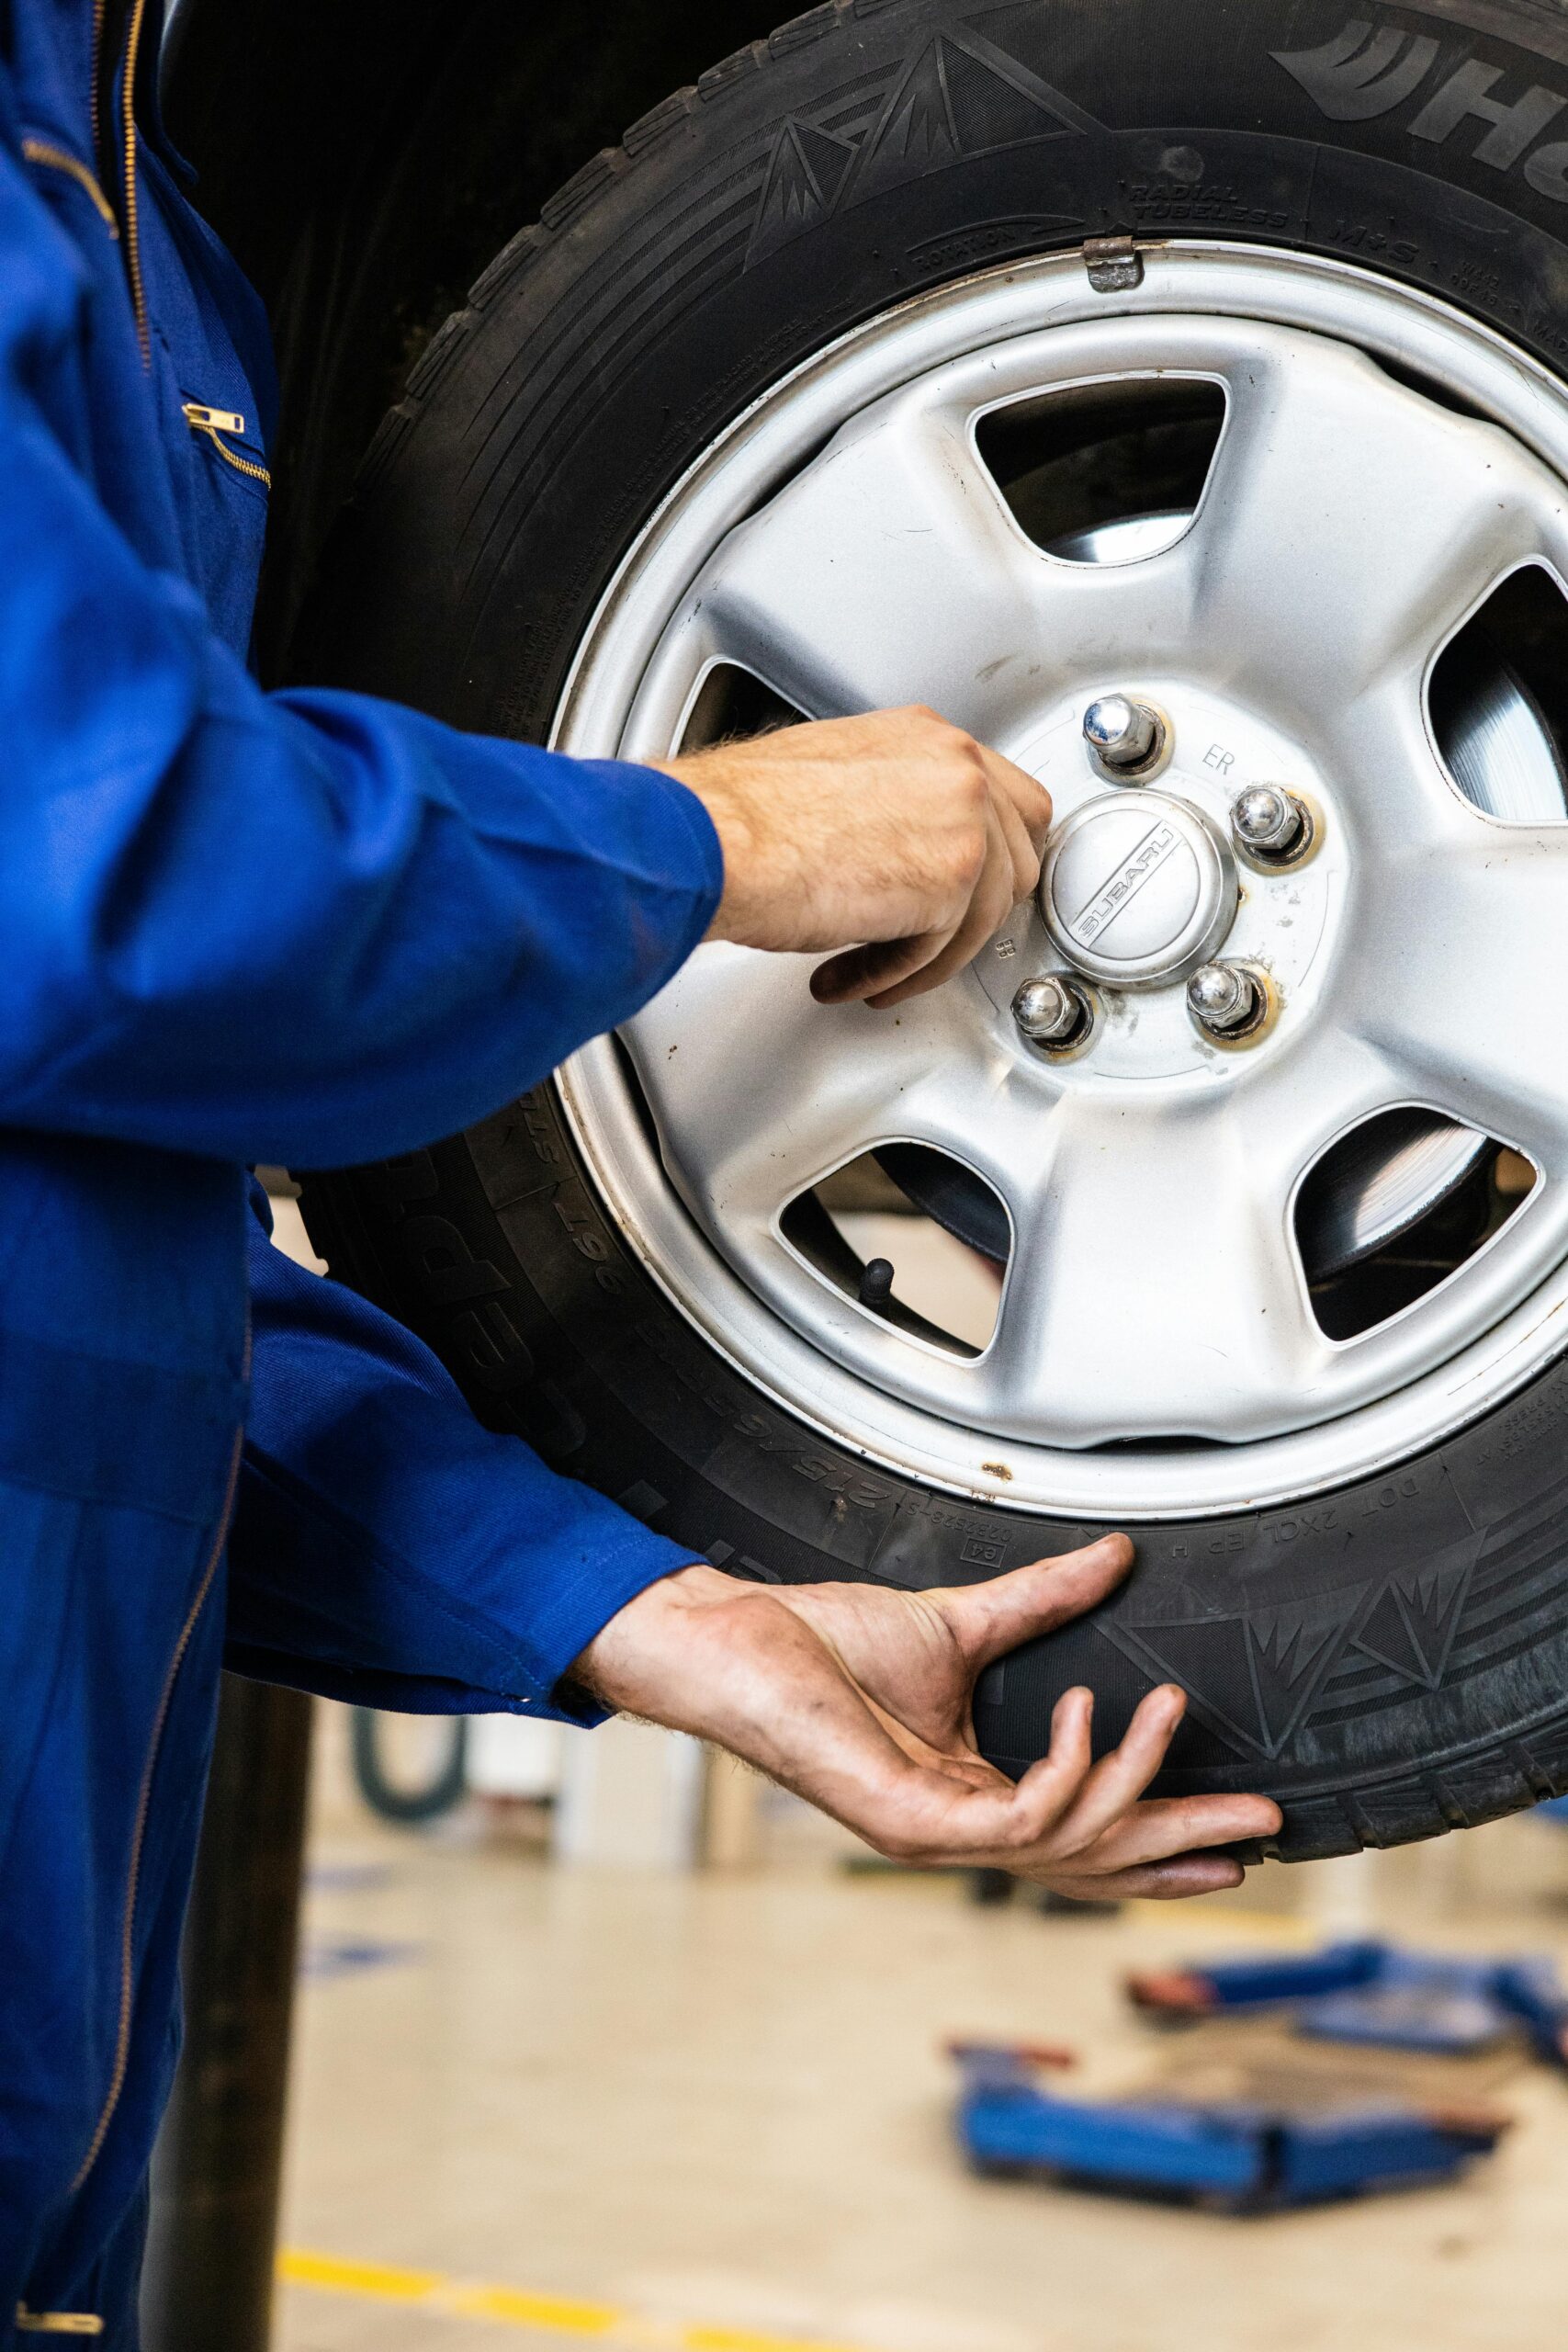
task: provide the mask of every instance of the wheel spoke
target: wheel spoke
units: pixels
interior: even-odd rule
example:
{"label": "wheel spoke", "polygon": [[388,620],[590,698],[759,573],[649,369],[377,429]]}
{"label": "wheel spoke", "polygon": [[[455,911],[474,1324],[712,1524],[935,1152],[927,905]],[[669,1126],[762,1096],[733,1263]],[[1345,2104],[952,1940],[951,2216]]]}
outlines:
{"label": "wheel spoke", "polygon": [[1070,1443],[1093,1444],[1121,1438],[1194,1435],[1234,1442],[1291,1425],[1309,1405],[1329,1352],[1311,1314],[1290,1236],[1284,1160],[1259,1159],[1255,1129],[1224,1098],[1178,1094],[1133,1116],[1109,1093],[1066,1098],[1053,1118],[1048,1168],[1026,1202],[1013,1197],[1016,1245],[996,1340],[981,1371],[986,1416],[1022,1435],[1050,1430]]}
{"label": "wheel spoke", "polygon": [[1309,734],[1379,679],[1420,668],[1431,649],[1504,569],[1540,548],[1543,516],[1561,505],[1561,488],[1518,445],[1489,424],[1450,411],[1396,383],[1369,357],[1340,343],[1277,329],[1259,329],[1224,367],[1230,410],[1203,505],[1186,547],[1196,571],[1194,622],[1198,657],[1233,686],[1264,691],[1275,714],[1292,717]]}
{"label": "wheel spoke", "polygon": [[1156,646],[1173,653],[1185,633],[1184,570],[1168,557],[1105,569],[1055,560],[1025,540],[969,444],[966,401],[947,401],[930,385],[893,397],[846,427],[811,466],[725,541],[695,589],[680,627],[701,629],[701,648],[751,668],[813,717],[923,702],[993,741],[1038,709],[1055,680],[1094,681]]}
{"label": "wheel spoke", "polygon": [[[699,1220],[728,1254],[744,1259],[766,1242],[778,1212],[814,1181],[881,1140],[912,1139],[963,1151],[961,1137],[995,1121],[1012,1070],[1007,1057],[986,1055],[960,989],[943,989],[888,1014],[860,1005],[819,1006],[808,992],[815,957],[774,956],[716,944],[701,951],[625,1032],[671,1173]],[[1009,1147],[1020,1146],[1021,1106],[1009,1116]]]}
{"label": "wheel spoke", "polygon": [[846,427],[804,473],[723,545],[697,593],[715,640],[816,717],[925,700],[964,723],[975,707],[976,672],[1010,654],[1020,671],[1035,637],[1030,586],[1031,551],[1018,543],[1004,508],[971,454],[962,422],[925,390],[896,396]]}
{"label": "wheel spoke", "polygon": [[1408,1099],[1420,1100],[1522,1149],[1551,1176],[1568,1176],[1568,825],[1503,824],[1461,808],[1459,825],[1384,872],[1374,921],[1353,927],[1345,981],[1347,1017],[1405,1076]]}

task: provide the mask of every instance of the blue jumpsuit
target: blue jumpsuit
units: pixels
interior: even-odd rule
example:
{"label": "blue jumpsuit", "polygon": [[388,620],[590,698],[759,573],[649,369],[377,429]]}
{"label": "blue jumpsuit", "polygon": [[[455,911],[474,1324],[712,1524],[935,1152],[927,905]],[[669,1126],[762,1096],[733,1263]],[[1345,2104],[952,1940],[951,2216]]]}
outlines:
{"label": "blue jumpsuit", "polygon": [[180,192],[183,175],[145,101],[160,0],[107,0],[97,104],[93,0],[11,0],[0,8],[0,2347],[33,2343],[47,2314],[95,2314],[113,2352],[131,2348],[147,2158],[175,2054],[176,1962],[221,1665],[398,1706],[547,1711],[562,1671],[617,1607],[689,1556],[477,1422],[423,1349],[344,1290],[295,1271],[269,1245],[247,1196],[247,1163],[333,1164],[402,1152],[485,1116],[649,998],[705,933],[722,884],[717,838],[696,799],[658,773],[458,734],[413,713],[346,693],[261,693],[243,659],[265,515],[269,357],[257,300]]}

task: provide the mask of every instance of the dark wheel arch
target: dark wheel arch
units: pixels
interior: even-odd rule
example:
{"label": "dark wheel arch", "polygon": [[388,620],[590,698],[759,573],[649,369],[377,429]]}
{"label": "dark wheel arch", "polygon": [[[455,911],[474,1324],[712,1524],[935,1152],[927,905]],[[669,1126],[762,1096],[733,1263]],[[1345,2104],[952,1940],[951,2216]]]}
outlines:
{"label": "dark wheel arch", "polygon": [[583,9],[570,0],[181,0],[165,56],[164,104],[173,138],[197,170],[197,201],[262,293],[275,327],[282,398],[272,517],[258,621],[257,653],[269,684],[288,673],[292,625],[319,553],[377,424],[426,344],[519,220],[531,218],[581,160],[737,42],[768,30],[768,0],[673,0]]}

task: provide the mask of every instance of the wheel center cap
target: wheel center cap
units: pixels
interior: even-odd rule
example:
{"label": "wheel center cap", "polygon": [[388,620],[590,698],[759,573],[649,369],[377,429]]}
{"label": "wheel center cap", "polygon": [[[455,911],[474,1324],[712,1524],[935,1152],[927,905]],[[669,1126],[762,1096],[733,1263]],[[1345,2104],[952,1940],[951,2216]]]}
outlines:
{"label": "wheel center cap", "polygon": [[1181,979],[1213,955],[1231,927],[1239,897],[1235,865],[1223,835],[1198,808],[1161,792],[1124,787],[1077,807],[1055,831],[1047,847],[1039,892],[1041,910],[1054,944],[1077,970],[1106,984],[1128,988],[1151,987]]}

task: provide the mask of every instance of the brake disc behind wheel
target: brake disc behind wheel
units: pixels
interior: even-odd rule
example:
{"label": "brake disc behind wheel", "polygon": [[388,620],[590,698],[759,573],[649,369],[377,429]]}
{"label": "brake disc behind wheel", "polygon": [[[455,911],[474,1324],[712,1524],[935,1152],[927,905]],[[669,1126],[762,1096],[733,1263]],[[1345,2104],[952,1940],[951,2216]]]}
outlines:
{"label": "brake disc behind wheel", "polygon": [[[586,167],[495,263],[426,354],[373,449],[295,663],[480,728],[636,760],[799,718],[927,701],[1041,776],[1056,807],[1043,886],[961,978],[891,1017],[811,1001],[807,961],[710,945],[632,1023],[477,1131],[389,1166],[313,1181],[305,1205],[318,1247],[440,1351],[479,1412],[733,1574],[929,1585],[982,1578],[1119,1525],[1137,1534],[1135,1575],[1096,1616],[991,1670],[976,1707],[981,1746],[1013,1771],[1042,1752],[1059,1691],[1091,1683],[1105,1743],[1154,1681],[1177,1679],[1192,1702],[1162,1786],[1277,1794],[1288,1860],[1434,1835],[1568,1788],[1568,1544],[1562,1532],[1568,1286],[1568,28],[1525,0],[1430,0],[1385,23],[1326,0],[861,0],[818,8],[722,63]],[[959,1252],[989,1332],[916,1291],[914,1235],[927,1218]]]}

